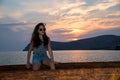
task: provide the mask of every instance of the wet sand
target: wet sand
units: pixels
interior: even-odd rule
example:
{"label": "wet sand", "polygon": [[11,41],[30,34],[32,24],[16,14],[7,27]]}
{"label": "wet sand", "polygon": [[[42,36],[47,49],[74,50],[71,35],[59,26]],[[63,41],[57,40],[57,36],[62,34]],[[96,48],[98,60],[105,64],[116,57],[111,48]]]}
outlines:
{"label": "wet sand", "polygon": [[62,63],[56,64],[56,70],[52,71],[48,66],[42,65],[40,70],[38,71],[34,71],[31,69],[26,69],[24,64],[17,65],[1,66],[0,67],[0,80],[120,80],[120,62],[81,62],[79,63]]}

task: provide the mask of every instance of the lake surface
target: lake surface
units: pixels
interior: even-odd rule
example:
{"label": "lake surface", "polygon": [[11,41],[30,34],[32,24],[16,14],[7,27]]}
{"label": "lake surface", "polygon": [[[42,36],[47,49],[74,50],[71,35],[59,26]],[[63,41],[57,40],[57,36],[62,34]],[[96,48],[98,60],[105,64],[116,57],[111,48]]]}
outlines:
{"label": "lake surface", "polygon": [[[60,51],[53,51],[54,55],[55,62],[56,61],[63,63],[76,62],[101,62],[116,61],[120,61],[120,51],[110,50],[62,50]],[[27,51],[11,51],[9,52],[0,52],[0,65],[12,65],[25,64],[27,59]],[[31,61],[32,59],[32,54],[31,56]]]}

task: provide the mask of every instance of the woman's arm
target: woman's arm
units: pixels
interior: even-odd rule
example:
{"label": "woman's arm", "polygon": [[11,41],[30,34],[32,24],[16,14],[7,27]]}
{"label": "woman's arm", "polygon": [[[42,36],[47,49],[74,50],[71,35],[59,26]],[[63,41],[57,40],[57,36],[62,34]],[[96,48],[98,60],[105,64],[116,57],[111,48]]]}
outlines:
{"label": "woman's arm", "polygon": [[27,56],[27,63],[31,62],[30,61],[31,53],[33,45],[33,42],[31,42],[29,48]]}
{"label": "woman's arm", "polygon": [[48,45],[48,51],[50,55],[51,60],[54,61],[54,58],[53,53],[51,47],[50,39],[49,38]]}
{"label": "woman's arm", "polygon": [[31,41],[28,51],[27,58],[27,62],[26,67],[29,69],[31,67],[30,62],[31,53],[33,46],[33,41]]}

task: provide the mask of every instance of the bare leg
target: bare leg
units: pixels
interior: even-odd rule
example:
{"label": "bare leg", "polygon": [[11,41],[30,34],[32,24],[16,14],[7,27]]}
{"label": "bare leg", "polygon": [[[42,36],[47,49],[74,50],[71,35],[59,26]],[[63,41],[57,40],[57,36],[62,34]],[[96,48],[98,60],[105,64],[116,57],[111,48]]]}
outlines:
{"label": "bare leg", "polygon": [[55,70],[55,66],[53,61],[50,61],[52,60],[48,58],[43,60],[43,64],[50,66],[51,70]]}
{"label": "bare leg", "polygon": [[42,64],[39,63],[34,63],[33,65],[33,69],[34,71],[38,71],[40,69],[40,65]]}

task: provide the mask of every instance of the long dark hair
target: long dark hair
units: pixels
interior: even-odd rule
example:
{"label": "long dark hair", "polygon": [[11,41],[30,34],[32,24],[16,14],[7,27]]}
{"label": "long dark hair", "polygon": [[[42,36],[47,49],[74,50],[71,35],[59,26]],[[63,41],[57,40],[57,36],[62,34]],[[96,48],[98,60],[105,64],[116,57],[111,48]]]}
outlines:
{"label": "long dark hair", "polygon": [[[39,26],[43,26],[46,30],[45,25],[47,24],[43,23],[38,23],[35,27],[33,33],[32,34],[31,43],[33,40],[33,47],[37,47],[36,48],[40,45],[41,45],[42,41],[40,40],[38,31],[39,27]],[[45,47],[46,45],[47,47],[49,38],[46,34],[47,33],[45,31],[43,37],[44,43],[43,41]]]}

